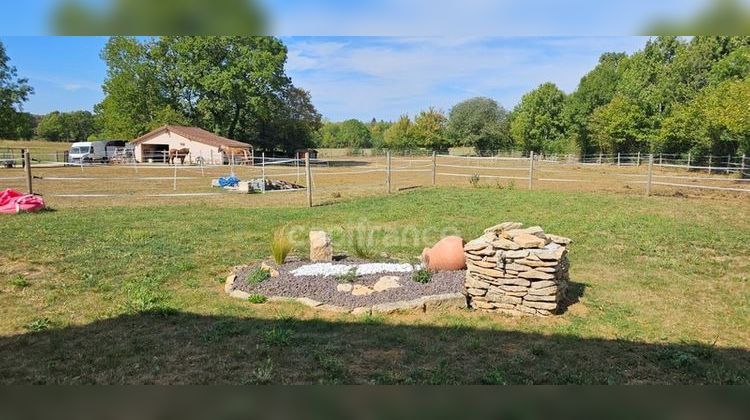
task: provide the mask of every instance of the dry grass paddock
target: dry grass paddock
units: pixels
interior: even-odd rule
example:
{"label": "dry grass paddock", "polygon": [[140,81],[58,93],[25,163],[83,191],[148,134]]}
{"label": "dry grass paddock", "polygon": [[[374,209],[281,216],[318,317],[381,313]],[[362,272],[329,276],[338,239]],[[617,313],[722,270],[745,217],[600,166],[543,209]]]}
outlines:
{"label": "dry grass paddock", "polygon": [[[217,166],[180,165],[172,166],[161,164],[66,166],[47,164],[32,164],[34,191],[43,195],[52,207],[160,205],[164,204],[209,203],[230,206],[306,206],[305,191],[286,191],[247,195],[234,194],[210,187],[211,179],[228,175],[233,171],[241,179],[261,178],[263,171],[267,177],[306,185],[304,164],[291,161],[284,164],[255,165]],[[536,161],[534,165],[532,186],[534,190],[601,192],[639,195],[644,194],[648,171],[648,165],[629,166],[578,164]],[[317,205],[353,198],[387,193],[387,159],[383,156],[343,157],[326,159],[312,165],[313,202]],[[435,185],[471,188],[529,189],[529,161],[525,159],[496,159],[437,156]],[[690,171],[679,168],[654,166],[652,194],[734,200],[746,202],[750,199],[750,180],[722,172]],[[433,186],[432,158],[427,156],[393,156],[391,163],[391,192]],[[0,187],[25,190],[26,180],[22,168],[0,170]],[[717,191],[702,187],[734,188],[739,191]]]}

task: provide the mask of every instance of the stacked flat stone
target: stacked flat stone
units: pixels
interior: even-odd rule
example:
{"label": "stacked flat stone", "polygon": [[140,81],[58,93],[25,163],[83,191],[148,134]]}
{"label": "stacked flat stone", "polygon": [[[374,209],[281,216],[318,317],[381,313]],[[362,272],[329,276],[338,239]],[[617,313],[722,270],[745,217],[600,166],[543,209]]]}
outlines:
{"label": "stacked flat stone", "polygon": [[467,266],[465,285],[470,307],[477,309],[515,314],[523,314],[547,316],[557,313],[564,298],[569,280],[568,269],[567,246],[571,243],[570,239],[545,233],[541,227],[537,226],[522,228],[522,223],[506,222],[486,229],[482,236],[467,243],[464,248]]}

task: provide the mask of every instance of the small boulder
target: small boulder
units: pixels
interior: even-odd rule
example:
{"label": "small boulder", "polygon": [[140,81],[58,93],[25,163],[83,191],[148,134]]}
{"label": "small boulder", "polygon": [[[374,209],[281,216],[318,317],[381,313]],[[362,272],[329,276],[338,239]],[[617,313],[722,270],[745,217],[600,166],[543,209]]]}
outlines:
{"label": "small boulder", "polygon": [[352,295],[355,296],[365,296],[374,293],[374,290],[371,288],[363,285],[355,284],[357,285],[353,285],[352,291]]}
{"label": "small boulder", "polygon": [[261,270],[268,272],[270,277],[277,277],[279,276],[279,272],[276,268],[276,263],[272,262],[263,261],[260,266]]}
{"label": "small boulder", "polygon": [[351,292],[353,287],[352,284],[346,283],[341,283],[337,285],[337,291],[340,292],[344,292],[348,293]]}
{"label": "small boulder", "polygon": [[391,289],[401,287],[400,278],[396,276],[384,276],[379,278],[379,279],[373,286],[374,292],[380,292]]}

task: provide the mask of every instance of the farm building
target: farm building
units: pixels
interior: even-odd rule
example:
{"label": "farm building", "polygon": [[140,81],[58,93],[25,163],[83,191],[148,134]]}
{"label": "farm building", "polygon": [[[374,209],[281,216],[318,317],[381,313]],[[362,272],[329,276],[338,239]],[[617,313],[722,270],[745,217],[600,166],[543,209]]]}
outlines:
{"label": "farm building", "polygon": [[190,127],[166,125],[141,136],[130,143],[134,146],[134,154],[137,161],[149,163],[167,162],[171,150],[175,151],[188,149],[189,153],[185,157],[185,163],[192,163],[202,161],[207,164],[221,164],[229,161],[233,155],[236,160],[249,159],[252,163],[253,149],[251,145],[223,137],[197,127]]}
{"label": "farm building", "polygon": [[318,155],[318,151],[315,149],[307,148],[309,149],[301,149],[296,151],[295,154],[295,158],[298,159],[304,159],[306,155],[308,155],[310,159],[317,159]]}

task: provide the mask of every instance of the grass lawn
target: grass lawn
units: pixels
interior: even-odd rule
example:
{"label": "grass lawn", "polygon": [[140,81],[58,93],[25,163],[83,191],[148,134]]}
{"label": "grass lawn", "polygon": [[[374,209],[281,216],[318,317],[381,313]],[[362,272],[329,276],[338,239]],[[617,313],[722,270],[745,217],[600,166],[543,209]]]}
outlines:
{"label": "grass lawn", "polygon": [[69,151],[71,143],[63,142],[53,142],[41,140],[22,141],[16,140],[0,140],[0,150],[7,148],[17,149],[26,148],[31,149],[32,153],[35,152],[46,154],[57,152]]}
{"label": "grass lawn", "polygon": [[[371,197],[312,208],[214,208],[202,205],[63,209],[39,214],[0,217],[0,307],[0,382],[9,383],[744,383],[750,382],[750,216],[745,202],[593,193],[476,189],[429,188],[385,197]],[[562,315],[552,318],[515,318],[470,311],[363,316],[322,313],[291,303],[252,304],[227,297],[222,286],[229,267],[268,256],[271,233],[281,225],[305,234],[310,227],[334,231],[334,245],[344,243],[345,232],[362,227],[374,231],[378,251],[409,260],[444,233],[456,231],[468,239],[478,236],[486,226],[510,220],[542,225],[548,232],[573,238],[570,256],[572,285],[581,298]]]}

